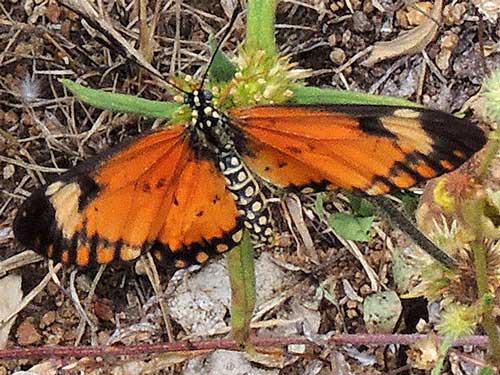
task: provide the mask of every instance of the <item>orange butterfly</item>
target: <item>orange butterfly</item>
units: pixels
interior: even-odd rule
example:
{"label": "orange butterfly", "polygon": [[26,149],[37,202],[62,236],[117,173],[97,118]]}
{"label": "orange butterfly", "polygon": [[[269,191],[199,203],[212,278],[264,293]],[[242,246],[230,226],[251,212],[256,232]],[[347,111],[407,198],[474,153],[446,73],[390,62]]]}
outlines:
{"label": "orange butterfly", "polygon": [[39,188],[23,203],[14,222],[14,234],[22,244],[58,261],[83,266],[109,263],[115,260],[130,261],[149,251],[166,266],[180,268],[195,263],[203,263],[212,255],[225,252],[240,242],[243,227],[248,228],[254,241],[269,241],[273,236],[272,224],[265,200],[260,190],[261,179],[281,188],[313,192],[340,188],[352,191],[362,191],[372,195],[384,194],[396,189],[408,188],[422,181],[455,169],[483,146],[486,141],[483,131],[467,121],[442,112],[421,108],[368,105],[267,105],[231,109],[225,114],[213,106],[211,92],[204,90],[196,90],[185,95],[185,103],[191,107],[191,120],[140,137],[83,163],[50,183]]}

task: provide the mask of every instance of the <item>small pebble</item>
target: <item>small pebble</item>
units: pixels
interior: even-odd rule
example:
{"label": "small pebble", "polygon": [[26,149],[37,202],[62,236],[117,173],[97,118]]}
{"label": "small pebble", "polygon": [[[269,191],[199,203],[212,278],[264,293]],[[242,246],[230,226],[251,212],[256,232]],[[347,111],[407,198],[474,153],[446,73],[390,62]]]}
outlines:
{"label": "small pebble", "polygon": [[47,293],[51,296],[54,296],[59,294],[60,293],[60,289],[59,286],[52,282],[49,282],[49,283],[46,288]]}
{"label": "small pebble", "polygon": [[351,5],[353,10],[358,10],[360,9],[362,5],[362,1],[360,0],[349,0],[349,1]]}
{"label": "small pebble", "polygon": [[330,59],[334,64],[339,65],[343,64],[345,62],[346,58],[346,56],[344,50],[340,48],[336,47],[337,48],[333,48],[330,54]]}
{"label": "small pebble", "polygon": [[359,316],[358,312],[354,309],[348,309],[346,313],[347,317],[351,319],[355,318]]}
{"label": "small pebble", "polygon": [[445,24],[449,26],[457,25],[461,25],[464,21],[464,14],[468,11],[468,7],[467,3],[463,2],[461,3],[453,4],[449,4],[444,7],[443,12],[443,19]]}
{"label": "small pebble", "polygon": [[10,164],[7,164],[3,169],[3,179],[5,179],[6,180],[11,178],[15,173],[15,169],[14,165]]}
{"label": "small pebble", "polygon": [[374,7],[372,2],[371,0],[367,0],[363,2],[363,8],[362,6],[363,13],[367,15],[373,12],[374,11]]}
{"label": "small pebble", "polygon": [[354,300],[348,300],[346,304],[347,308],[352,309],[356,309],[358,306],[358,302]]}
{"label": "small pebble", "polygon": [[342,45],[345,46],[350,40],[352,36],[352,35],[351,31],[347,30],[345,30],[345,31],[342,35]]}
{"label": "small pebble", "polygon": [[436,66],[442,71],[446,71],[449,68],[450,64],[451,51],[448,49],[442,49],[438,54],[435,59]]}
{"label": "small pebble", "polygon": [[35,344],[41,340],[41,336],[31,321],[25,320],[18,327],[16,333],[17,341],[20,346],[26,346]]}
{"label": "small pebble", "polygon": [[372,291],[371,287],[367,284],[365,284],[361,286],[359,290],[359,293],[361,296],[365,296],[373,292]]}
{"label": "small pebble", "polygon": [[353,29],[358,32],[363,33],[371,31],[373,29],[373,25],[370,21],[366,15],[366,14],[361,11],[355,11],[352,16],[353,25]]}
{"label": "small pebble", "polygon": [[417,26],[421,24],[425,21],[429,19],[429,15],[432,9],[433,5],[431,2],[420,2],[415,4],[407,9],[406,15],[408,22],[409,26]]}
{"label": "small pebble", "polygon": [[441,43],[440,44],[442,49],[444,49],[453,50],[456,46],[459,40],[458,36],[454,33],[450,31],[445,33],[441,39]]}
{"label": "small pebble", "polygon": [[336,34],[331,34],[328,38],[328,42],[332,47],[336,45],[339,39],[338,38]]}
{"label": "small pebble", "polygon": [[4,121],[6,125],[14,125],[18,123],[19,122],[19,118],[17,114],[16,113],[12,111],[7,111],[9,112],[5,112],[3,117],[4,117],[3,121]]}
{"label": "small pebble", "polygon": [[54,311],[47,311],[42,317],[40,323],[40,328],[43,329],[53,324],[56,318],[56,312]]}
{"label": "small pebble", "polygon": [[400,27],[405,29],[410,28],[410,24],[409,26],[407,15],[405,10],[403,9],[401,9],[396,12],[395,16],[397,23]]}
{"label": "small pebble", "polygon": [[108,321],[113,321],[114,317],[114,309],[113,302],[110,300],[106,298],[96,298],[94,302],[94,312],[97,317],[101,320]]}
{"label": "small pebble", "polygon": [[59,18],[61,14],[61,10],[57,3],[53,2],[51,2],[47,7],[46,11],[45,12],[45,16],[48,18],[50,22],[54,23],[58,23],[59,22]]}

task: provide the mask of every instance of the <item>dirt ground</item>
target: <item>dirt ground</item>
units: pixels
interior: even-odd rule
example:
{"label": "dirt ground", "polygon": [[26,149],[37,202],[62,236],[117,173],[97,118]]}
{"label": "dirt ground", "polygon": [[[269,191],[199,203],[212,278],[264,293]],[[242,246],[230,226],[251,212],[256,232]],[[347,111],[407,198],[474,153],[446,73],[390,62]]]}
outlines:
{"label": "dirt ground", "polygon": [[[102,112],[71,98],[58,81],[61,77],[81,81],[94,88],[105,88],[159,100],[169,98],[168,91],[140,75],[136,66],[123,58],[89,23],[63,5],[66,1],[46,0],[4,0],[0,5],[0,221],[0,262],[24,250],[13,238],[11,227],[17,208],[35,187],[92,155],[155,126],[155,120],[128,114]],[[394,40],[399,34],[429,21],[432,3],[376,0],[280,1],[277,12],[277,46],[302,67],[314,70],[307,84],[403,97],[450,113],[465,109],[477,119],[482,115],[468,101],[479,93],[483,79],[500,64],[500,24],[491,13],[483,13],[480,1],[444,1],[441,19],[433,37],[423,48],[408,44],[401,54],[367,67],[364,62],[376,42]],[[284,215],[277,228],[284,239],[282,249],[264,248],[257,249],[259,335],[313,335],[329,333],[367,333],[362,308],[363,299],[375,290],[396,289],[392,274],[391,249],[410,249],[410,242],[383,219],[376,219],[370,243],[356,243],[366,267],[328,229],[327,222],[314,215],[315,195],[288,198],[272,204],[274,212]],[[74,273],[68,268],[58,272],[62,287],[51,281],[18,315],[8,335],[7,347],[20,346],[115,344],[155,343],[168,340],[160,303],[148,278],[132,267],[106,268],[94,292],[91,287],[98,270]],[[384,374],[398,369],[407,374],[407,347],[351,346],[294,353],[250,362],[241,354],[221,350],[191,359],[192,352],[176,356],[147,356],[74,360],[29,359],[0,361],[0,375],[26,370],[39,363],[46,367],[37,373],[134,374],[226,374]],[[165,75],[179,70],[196,75],[209,59],[207,39],[226,25],[232,11],[232,1],[158,1],[159,15],[152,45],[154,66]],[[174,339],[226,337],[229,320],[229,288],[224,260],[218,258],[202,269],[177,273],[164,300],[171,313],[171,331]],[[90,4],[112,17],[114,28],[133,44],[138,45],[138,1],[98,0]],[[38,286],[48,273],[46,263],[28,255],[29,263],[9,272],[21,276],[24,295]],[[413,333],[420,318],[429,321],[428,305],[424,299],[403,300],[404,332]],[[230,54],[244,38],[244,22],[237,23],[224,49]],[[474,367],[457,362],[445,365],[448,373],[474,374]],[[324,210],[347,209],[345,197],[331,195]],[[73,303],[75,293],[81,299],[83,314]],[[307,239],[313,244],[314,257],[307,253]],[[154,14],[155,1],[148,4],[148,15]],[[305,217],[306,225],[297,221],[297,212]],[[164,289],[169,281],[164,275],[159,275]],[[413,368],[411,374],[423,374],[429,371]],[[367,269],[374,271],[376,283],[367,275]],[[85,3],[75,0],[66,3]]]}

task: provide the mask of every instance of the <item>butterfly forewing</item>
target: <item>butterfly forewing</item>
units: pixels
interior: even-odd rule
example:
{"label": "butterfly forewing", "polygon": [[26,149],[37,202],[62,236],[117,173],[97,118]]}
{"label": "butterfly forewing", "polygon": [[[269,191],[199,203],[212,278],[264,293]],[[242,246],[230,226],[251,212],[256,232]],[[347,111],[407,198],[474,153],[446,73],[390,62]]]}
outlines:
{"label": "butterfly forewing", "polygon": [[482,147],[486,141],[483,131],[467,121],[442,112],[426,109],[365,105],[273,105],[245,108],[237,108],[230,111],[233,121],[245,134],[246,142],[240,150],[245,161],[254,172],[271,183],[284,188],[311,188],[317,190],[340,188],[348,190],[361,190],[373,195],[383,194],[395,189],[408,188],[420,182],[456,168]]}

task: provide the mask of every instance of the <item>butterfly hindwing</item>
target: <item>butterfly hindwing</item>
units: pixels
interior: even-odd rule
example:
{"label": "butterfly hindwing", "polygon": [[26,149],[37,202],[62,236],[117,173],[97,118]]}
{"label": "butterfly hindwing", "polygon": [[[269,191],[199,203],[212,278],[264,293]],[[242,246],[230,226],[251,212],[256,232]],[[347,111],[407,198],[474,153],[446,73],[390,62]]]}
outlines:
{"label": "butterfly hindwing", "polygon": [[482,147],[487,141],[481,129],[464,120],[442,112],[423,108],[368,105],[271,105],[231,109],[230,115],[234,123],[245,135],[246,141],[240,151],[247,165],[257,174],[274,185],[286,188],[300,188],[319,190],[338,188],[349,190],[361,190],[373,195],[383,194],[395,189],[409,188],[419,182],[436,176],[456,168]]}

